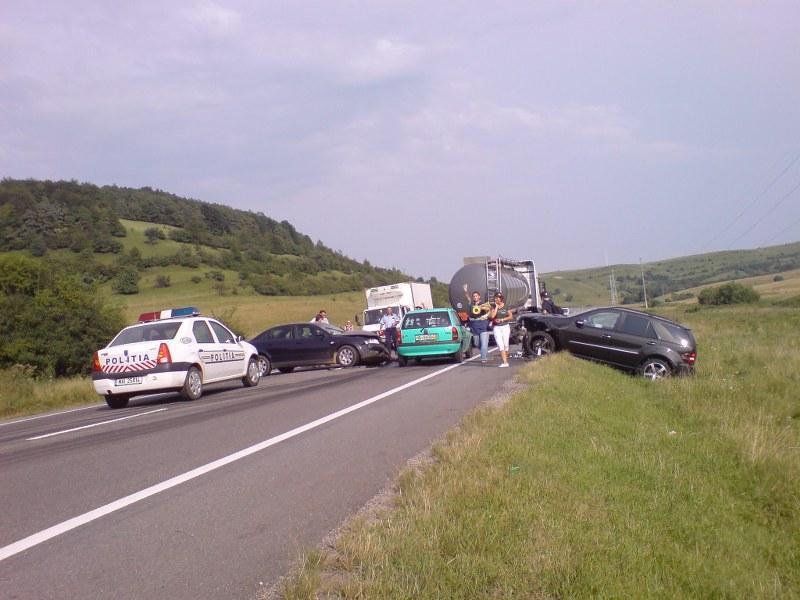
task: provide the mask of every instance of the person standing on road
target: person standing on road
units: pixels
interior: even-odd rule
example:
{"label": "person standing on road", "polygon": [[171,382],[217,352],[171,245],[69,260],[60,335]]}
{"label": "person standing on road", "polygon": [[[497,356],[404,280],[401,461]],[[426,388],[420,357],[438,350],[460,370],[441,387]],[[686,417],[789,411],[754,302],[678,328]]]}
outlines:
{"label": "person standing on road", "polygon": [[513,311],[505,305],[503,294],[499,292],[494,295],[495,302],[490,312],[490,317],[494,324],[493,330],[496,343],[500,352],[502,361],[499,367],[509,367],[508,358],[510,343],[510,323],[513,318]]}
{"label": "person standing on road", "polygon": [[542,303],[541,306],[541,312],[545,314],[562,314],[562,309],[555,304],[550,293],[545,290],[541,292]]}
{"label": "person standing on road", "polygon": [[484,303],[481,302],[481,295],[478,291],[473,291],[470,298],[468,291],[468,285],[464,283],[464,291],[468,302],[467,311],[469,328],[475,337],[479,340],[480,352],[480,359],[482,363],[486,363],[488,359],[489,331],[489,318],[491,306],[488,302]]}
{"label": "person standing on road", "polygon": [[400,321],[399,316],[393,313],[393,309],[391,306],[386,308],[385,314],[381,318],[379,324],[380,331],[384,331],[385,340],[385,344],[390,353],[396,346],[396,333],[397,327]]}

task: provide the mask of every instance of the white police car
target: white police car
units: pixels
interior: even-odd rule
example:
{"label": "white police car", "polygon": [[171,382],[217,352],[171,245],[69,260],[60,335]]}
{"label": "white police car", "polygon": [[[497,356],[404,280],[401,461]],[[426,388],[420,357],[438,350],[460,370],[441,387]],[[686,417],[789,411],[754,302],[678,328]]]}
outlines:
{"label": "white police car", "polygon": [[235,335],[218,320],[202,316],[195,307],[185,307],[140,315],[138,324],[124,328],[106,347],[96,352],[93,357],[92,376],[95,391],[104,397],[110,408],[124,408],[132,396],[173,391],[179,391],[184,398],[194,400],[201,396],[204,384],[240,378],[245,386],[256,386],[259,381],[258,353],[255,347]]}

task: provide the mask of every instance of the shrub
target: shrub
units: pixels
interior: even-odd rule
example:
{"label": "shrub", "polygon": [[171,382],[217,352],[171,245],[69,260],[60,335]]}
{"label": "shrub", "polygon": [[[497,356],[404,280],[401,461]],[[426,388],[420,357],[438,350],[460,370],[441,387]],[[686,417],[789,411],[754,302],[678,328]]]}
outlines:
{"label": "shrub", "polygon": [[170,276],[164,275],[157,275],[154,286],[156,288],[168,288],[171,284],[171,280]]}
{"label": "shrub", "polygon": [[713,288],[706,288],[701,291],[698,297],[699,303],[705,305],[723,305],[749,303],[757,302],[760,298],[759,294],[750,286],[747,286],[734,282]]}
{"label": "shrub", "polygon": [[199,276],[196,275],[191,277],[191,282],[195,284],[199,284],[202,280],[203,279]]}
{"label": "shrub", "polygon": [[128,295],[131,294],[136,294],[140,291],[138,287],[139,275],[138,271],[133,267],[123,267],[116,276],[112,284],[112,288],[115,293]]}
{"label": "shrub", "polygon": [[784,281],[784,277],[781,275],[775,275],[773,278],[773,282],[777,282]]}

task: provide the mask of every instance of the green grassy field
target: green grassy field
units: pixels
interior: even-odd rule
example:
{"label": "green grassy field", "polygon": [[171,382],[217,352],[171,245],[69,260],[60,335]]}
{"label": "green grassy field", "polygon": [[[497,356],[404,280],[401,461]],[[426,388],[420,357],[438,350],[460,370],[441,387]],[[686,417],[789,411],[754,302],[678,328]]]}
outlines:
{"label": "green grassy field", "polygon": [[402,473],[391,507],[348,523],[331,550],[308,552],[283,590],[287,598],[341,597],[346,598],[610,598],[672,597],[800,598],[800,342],[800,314],[796,309],[763,306],[704,308],[674,306],[659,312],[692,326],[699,341],[697,376],[652,383],[560,354],[527,365],[517,376],[526,387],[500,408],[479,409],[434,449],[435,465]]}
{"label": "green grassy field", "polygon": [[[672,292],[690,288],[699,288],[731,280],[741,281],[754,275],[767,273],[774,274],[797,269],[800,264],[800,242],[749,250],[735,250],[680,257],[668,260],[648,262],[643,265],[650,297],[661,295],[656,289],[666,286]],[[613,267],[621,301],[625,290],[638,292],[641,288],[641,267],[637,264],[618,264],[607,267],[599,267],[568,271],[559,271],[541,274],[549,290],[561,292],[556,296],[557,303],[575,306],[598,306],[610,304],[609,277]],[[568,293],[574,299],[569,302],[564,300]]]}

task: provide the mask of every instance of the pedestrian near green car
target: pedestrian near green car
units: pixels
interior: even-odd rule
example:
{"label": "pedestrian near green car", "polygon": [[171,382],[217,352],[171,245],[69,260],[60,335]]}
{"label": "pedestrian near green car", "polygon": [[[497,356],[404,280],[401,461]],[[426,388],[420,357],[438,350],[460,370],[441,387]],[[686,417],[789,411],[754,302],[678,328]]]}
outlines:
{"label": "pedestrian near green car", "polygon": [[493,331],[496,344],[500,352],[502,361],[500,367],[509,367],[508,358],[510,343],[510,324],[513,318],[513,310],[506,306],[504,295],[499,292],[495,294],[493,306],[490,313],[490,317],[494,325]]}

